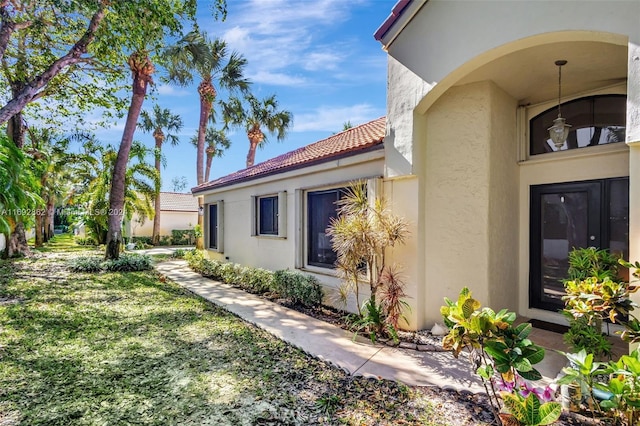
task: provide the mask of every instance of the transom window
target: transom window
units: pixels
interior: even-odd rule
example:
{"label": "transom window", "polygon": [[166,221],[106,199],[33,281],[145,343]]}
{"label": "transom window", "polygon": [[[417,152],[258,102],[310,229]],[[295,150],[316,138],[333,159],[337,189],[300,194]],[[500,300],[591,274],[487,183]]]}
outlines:
{"label": "transom window", "polygon": [[331,238],[326,234],[326,230],[332,219],[337,217],[337,203],[345,194],[346,188],[336,188],[336,189],[308,192],[307,197],[307,262],[309,265],[327,268],[335,268],[335,264],[337,256],[332,247]]}
{"label": "transom window", "polygon": [[[579,99],[561,104],[562,115],[571,127],[566,143],[560,149],[561,151],[584,148],[613,143],[624,142],[625,138],[626,114],[626,95],[599,95]],[[553,124],[553,120],[557,117],[557,105],[530,120],[530,155],[536,155],[558,151],[549,137],[548,129]]]}
{"label": "transom window", "polygon": [[259,235],[278,235],[278,195],[271,196],[257,197],[256,201],[257,203],[256,210],[257,208],[257,229]]}

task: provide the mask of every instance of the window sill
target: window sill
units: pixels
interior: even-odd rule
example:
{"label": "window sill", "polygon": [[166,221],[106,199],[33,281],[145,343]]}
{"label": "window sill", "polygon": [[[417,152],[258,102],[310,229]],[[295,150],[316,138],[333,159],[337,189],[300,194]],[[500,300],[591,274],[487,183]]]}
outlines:
{"label": "window sill", "polygon": [[263,239],[282,240],[286,240],[286,237],[276,235],[264,234],[259,234],[257,235],[253,235],[253,237]]}
{"label": "window sill", "polygon": [[318,267],[310,265],[306,265],[297,269],[301,271],[308,273],[312,273],[314,274],[327,276],[331,277],[338,278],[338,274],[336,269]]}
{"label": "window sill", "polygon": [[538,164],[542,163],[560,161],[564,161],[568,159],[576,159],[597,156],[617,154],[625,152],[628,152],[628,146],[623,142],[619,143],[571,150],[528,156],[527,160],[520,161],[520,165]]}

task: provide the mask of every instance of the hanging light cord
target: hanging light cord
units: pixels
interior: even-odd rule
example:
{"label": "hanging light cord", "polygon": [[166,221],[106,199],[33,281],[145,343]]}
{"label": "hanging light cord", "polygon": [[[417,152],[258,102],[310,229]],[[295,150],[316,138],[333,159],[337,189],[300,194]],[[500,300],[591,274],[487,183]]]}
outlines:
{"label": "hanging light cord", "polygon": [[561,73],[562,65],[558,65],[559,71],[559,77],[558,82],[559,80],[558,87],[558,117],[561,117]]}

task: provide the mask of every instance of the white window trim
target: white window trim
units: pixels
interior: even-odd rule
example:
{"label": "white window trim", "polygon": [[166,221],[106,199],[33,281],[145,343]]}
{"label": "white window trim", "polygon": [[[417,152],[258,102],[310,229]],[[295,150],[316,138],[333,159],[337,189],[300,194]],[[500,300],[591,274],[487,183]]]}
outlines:
{"label": "white window trim", "polygon": [[[256,196],[251,196],[251,236],[263,238],[271,238],[286,239],[287,235],[286,231],[287,223],[287,191],[279,191],[281,192],[267,194]],[[259,220],[260,211],[259,210],[259,200],[263,198],[270,198],[273,197],[277,197],[277,222],[278,230],[277,234],[264,234],[260,233]]]}
{"label": "white window trim", "polygon": [[[211,203],[207,203],[205,207],[205,225],[206,231],[204,237],[205,241],[205,246],[206,250],[207,250],[219,253],[224,253],[224,204],[223,200],[219,200]],[[210,247],[210,228],[209,230],[210,222],[209,217],[210,205],[217,205],[217,247],[214,248]]]}

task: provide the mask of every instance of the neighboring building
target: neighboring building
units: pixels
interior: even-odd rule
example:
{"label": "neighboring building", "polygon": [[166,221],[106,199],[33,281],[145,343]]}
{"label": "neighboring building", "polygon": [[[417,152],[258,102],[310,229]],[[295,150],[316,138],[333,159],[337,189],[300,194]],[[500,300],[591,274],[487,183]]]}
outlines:
{"label": "neighboring building", "polygon": [[[198,203],[191,193],[160,192],[160,205],[161,209],[160,222],[160,236],[171,236],[171,230],[187,230],[192,229],[198,222]],[[140,220],[135,214],[131,221],[127,226],[128,231],[127,235],[134,236],[146,236],[151,237],[153,233],[153,219]]]}
{"label": "neighboring building", "polygon": [[[416,299],[411,303],[417,311],[417,326],[426,326],[441,318],[438,309],[444,297],[455,298],[462,286],[469,286],[479,300],[495,309],[508,308],[528,317],[559,323],[563,288],[559,281],[567,270],[567,253],[573,246],[596,246],[622,252],[627,259],[640,260],[640,1],[487,1],[401,0],[375,35],[388,53],[387,136],[385,140],[385,180],[405,176],[406,192],[413,192],[419,219],[417,226],[418,248],[410,262],[418,265]],[[547,131],[557,114],[559,75],[555,60],[569,61],[562,69],[562,115],[572,127],[567,141],[559,150],[550,142]]]}
{"label": "neighboring building", "polygon": [[384,156],[383,141],[385,129],[385,118],[380,119],[349,129],[325,139],[240,171],[193,188],[194,195],[204,196],[205,212],[205,245],[211,257],[273,270],[295,268],[314,275],[330,290],[339,284],[334,267],[335,255],[325,234],[330,218],[335,216],[335,202],[341,190],[355,180],[366,179],[372,195],[382,190],[380,180],[384,172]]}

